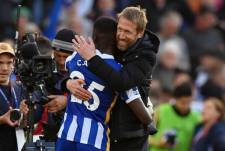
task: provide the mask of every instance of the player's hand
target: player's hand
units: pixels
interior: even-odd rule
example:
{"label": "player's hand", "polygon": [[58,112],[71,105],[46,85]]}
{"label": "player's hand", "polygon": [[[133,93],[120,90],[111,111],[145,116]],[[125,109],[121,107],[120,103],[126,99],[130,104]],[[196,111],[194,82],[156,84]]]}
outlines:
{"label": "player's hand", "polygon": [[83,36],[81,36],[75,35],[75,39],[72,40],[74,49],[76,51],[80,54],[80,56],[86,60],[89,60],[96,55],[96,51],[95,46],[92,39],[90,38],[89,37],[87,41]]}
{"label": "player's hand", "polygon": [[6,124],[12,127],[14,127],[18,125],[18,121],[14,121],[14,122],[10,120],[10,113],[13,111],[11,107],[10,107],[9,111],[4,114],[1,116],[0,117],[0,124]]}
{"label": "player's hand", "polygon": [[47,108],[49,112],[53,112],[54,113],[59,111],[65,108],[67,104],[67,97],[62,95],[49,95],[48,98],[52,100],[43,106],[46,107],[47,107]]}
{"label": "player's hand", "polygon": [[23,114],[27,115],[29,110],[27,103],[26,105],[26,100],[22,100],[20,104],[20,110]]}
{"label": "player's hand", "polygon": [[67,81],[66,85],[68,90],[77,98],[81,100],[88,100],[92,98],[92,94],[87,90],[82,87],[82,84],[83,86],[85,84],[84,80],[80,79],[77,79],[73,80],[71,79]]}

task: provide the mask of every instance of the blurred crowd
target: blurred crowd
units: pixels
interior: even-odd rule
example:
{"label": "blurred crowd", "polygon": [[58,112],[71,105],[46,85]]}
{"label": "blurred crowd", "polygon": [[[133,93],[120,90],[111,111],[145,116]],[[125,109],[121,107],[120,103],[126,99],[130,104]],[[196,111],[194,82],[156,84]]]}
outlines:
{"label": "blurred crowd", "polygon": [[[190,110],[194,112],[202,113],[202,117],[195,117],[197,120],[190,120],[193,125],[191,130],[187,131],[182,135],[187,135],[193,132],[195,142],[198,142],[205,135],[211,135],[210,137],[217,136],[208,132],[210,128],[206,126],[198,125],[200,121],[215,123],[212,119],[217,119],[216,122],[221,121],[224,113],[223,103],[225,102],[225,0],[32,0],[6,0],[0,2],[0,41],[11,43],[13,46],[17,20],[17,3],[22,4],[21,12],[18,24],[18,29],[21,36],[29,32],[35,32],[40,33],[52,40],[58,30],[64,28],[68,28],[73,30],[77,33],[87,37],[92,35],[92,26],[94,21],[100,16],[107,16],[116,17],[117,13],[127,6],[134,5],[139,5],[146,10],[148,18],[148,29],[156,33],[160,39],[160,45],[157,62],[152,78],[151,85],[150,98],[157,110],[157,114],[160,115],[165,115],[168,107],[163,105],[168,104],[177,106],[176,100],[185,101],[179,98],[191,96],[190,101],[186,101],[186,105],[188,111]],[[183,83],[190,83],[192,93],[187,93],[189,86],[183,87],[184,91],[176,89]],[[161,145],[161,148],[174,148],[167,144]],[[178,109],[183,110],[182,105],[178,105]],[[165,121],[160,116],[158,121]],[[153,142],[149,142],[154,146],[158,146]],[[225,138],[225,132],[220,132]],[[167,128],[160,127],[159,131]],[[212,115],[218,111],[218,115]],[[186,116],[180,116],[185,120]],[[193,143],[198,147],[199,143]],[[220,125],[215,128],[221,129]],[[206,144],[209,140],[204,140]],[[158,150],[153,147],[153,150]]]}
{"label": "blurred crowd", "polygon": [[132,5],[139,5],[146,9],[148,18],[148,28],[157,34],[160,38],[160,49],[158,55],[158,62],[153,76],[152,89],[152,96],[157,103],[166,102],[170,100],[173,87],[178,83],[184,80],[188,80],[192,82],[196,89],[195,97],[195,101],[201,101],[210,96],[214,96],[224,100],[224,89],[225,85],[224,80],[225,40],[225,4],[224,0],[149,0],[125,0],[121,1],[109,0],[38,0],[31,1],[27,0],[9,0],[0,2],[0,40],[13,43],[15,35],[17,14],[16,13],[19,1],[22,6],[18,26],[20,37],[25,33],[32,32],[37,32],[43,34],[51,40],[55,35],[56,31],[63,28],[69,28],[84,36],[91,36],[92,32],[92,27],[93,21],[100,16],[109,16],[116,17],[116,13],[120,12],[124,7]]}

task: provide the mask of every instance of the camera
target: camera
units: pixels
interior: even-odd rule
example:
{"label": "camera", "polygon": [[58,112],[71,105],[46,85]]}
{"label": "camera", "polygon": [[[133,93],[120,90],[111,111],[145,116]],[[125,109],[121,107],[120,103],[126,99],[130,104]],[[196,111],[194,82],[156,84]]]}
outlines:
{"label": "camera", "polygon": [[21,119],[22,114],[21,113],[19,110],[20,109],[13,109],[10,113],[10,119],[13,123],[14,122]]}
{"label": "camera", "polygon": [[46,85],[47,82],[48,86],[49,87],[54,86],[54,82],[55,82],[52,78],[53,72],[56,72],[56,66],[54,61],[51,56],[47,56],[41,55],[36,43],[36,38],[37,40],[38,35],[33,33],[26,33],[22,38],[22,42],[21,46],[17,55],[16,66],[16,73],[20,79],[21,81],[30,92],[38,91],[38,93],[41,97],[39,102],[36,102],[43,105],[49,102],[50,100],[47,96],[52,92],[48,92],[54,88],[47,88]]}
{"label": "camera", "polygon": [[173,145],[177,142],[176,141],[177,134],[176,130],[171,130],[167,131],[164,135],[164,137],[167,143]]}

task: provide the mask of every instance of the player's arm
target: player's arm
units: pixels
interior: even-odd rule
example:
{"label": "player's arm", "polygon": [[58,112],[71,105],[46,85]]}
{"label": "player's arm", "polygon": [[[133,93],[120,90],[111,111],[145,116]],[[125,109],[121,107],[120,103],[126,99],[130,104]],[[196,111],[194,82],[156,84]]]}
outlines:
{"label": "player's arm", "polygon": [[159,42],[158,38],[156,36],[155,39],[157,47],[152,47],[152,50],[151,49],[141,48],[140,53],[134,55],[129,57],[129,58],[121,69],[120,71],[117,71],[103,60],[102,58],[95,54],[95,47],[93,42],[88,42],[81,36],[82,37],[75,36],[77,41],[80,43],[78,44],[74,39],[73,41],[76,47],[77,52],[86,60],[88,61],[88,68],[91,72],[95,74],[103,80],[108,83],[108,84],[114,91],[123,92],[123,91],[128,90],[135,86],[140,86],[147,83],[144,80],[146,79],[148,75],[150,75],[156,62],[156,53],[158,48]]}
{"label": "player's arm", "polygon": [[138,98],[134,100],[127,104],[128,106],[132,111],[135,115],[140,121],[142,124],[147,125],[151,123],[152,121],[152,119],[149,111],[148,110],[147,106],[146,108],[142,100],[140,99],[142,98]]}
{"label": "player's arm", "polygon": [[120,95],[121,99],[120,101],[125,101],[125,102],[135,115],[140,121],[142,124],[147,125],[151,123],[152,122],[152,118],[150,113],[148,109],[145,105],[142,100],[139,92],[137,88],[138,87],[135,87],[131,89],[126,91],[126,92],[121,93]]}
{"label": "player's arm", "polygon": [[139,86],[145,84],[144,78],[145,80],[148,74],[149,75],[150,75],[154,65],[155,65],[156,55],[154,52],[150,52],[149,55],[143,56],[127,63],[122,67],[120,71],[117,71],[107,64],[103,59],[96,55],[88,61],[88,69],[93,73],[100,77],[103,80],[108,83],[111,88],[116,91],[121,92],[129,89],[135,86]]}

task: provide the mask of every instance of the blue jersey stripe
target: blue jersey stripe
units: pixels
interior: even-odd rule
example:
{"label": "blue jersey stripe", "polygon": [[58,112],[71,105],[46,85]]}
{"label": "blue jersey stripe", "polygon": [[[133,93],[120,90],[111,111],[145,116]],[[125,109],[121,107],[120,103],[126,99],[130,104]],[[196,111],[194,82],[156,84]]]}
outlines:
{"label": "blue jersey stripe", "polygon": [[95,141],[97,133],[98,126],[94,120],[93,119],[91,125],[92,123],[92,125],[89,137],[88,144],[95,144]]}
{"label": "blue jersey stripe", "polygon": [[77,130],[78,125],[77,124],[77,116],[73,116],[73,117],[72,121],[68,130],[68,133],[66,139],[67,137],[67,140],[73,141],[75,136],[75,134]]}
{"label": "blue jersey stripe", "polygon": [[83,117],[78,116],[77,120],[78,118],[77,122],[78,124],[77,133],[75,135],[75,140],[78,142],[80,142],[81,135],[83,123]]}

